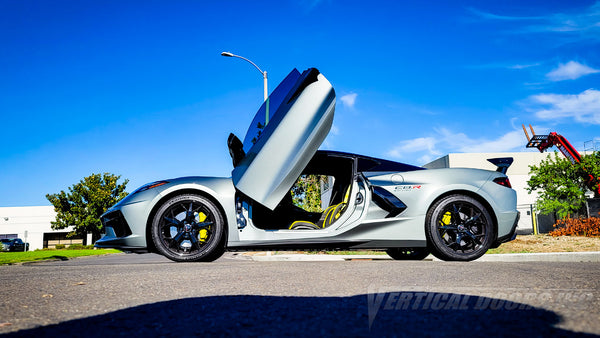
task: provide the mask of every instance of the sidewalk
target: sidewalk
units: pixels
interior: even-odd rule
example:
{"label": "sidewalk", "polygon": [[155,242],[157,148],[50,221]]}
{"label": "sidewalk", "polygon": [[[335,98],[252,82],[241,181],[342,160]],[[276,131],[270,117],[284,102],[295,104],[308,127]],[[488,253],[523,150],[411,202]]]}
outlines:
{"label": "sidewalk", "polygon": [[[255,261],[342,261],[365,260],[386,260],[393,261],[388,255],[346,255],[324,254],[279,253],[270,255],[266,252],[236,252],[234,253],[229,253],[233,258],[242,259],[247,259]],[[479,262],[529,262],[533,261],[542,262],[600,262],[600,252],[575,252],[553,253],[530,253],[508,254],[487,254],[475,261]],[[441,261],[431,254],[423,261]]]}

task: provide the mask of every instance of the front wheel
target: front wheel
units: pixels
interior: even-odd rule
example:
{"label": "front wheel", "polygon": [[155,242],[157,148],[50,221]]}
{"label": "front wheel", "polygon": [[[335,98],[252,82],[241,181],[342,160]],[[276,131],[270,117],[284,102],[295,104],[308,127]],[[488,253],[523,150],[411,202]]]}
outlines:
{"label": "front wheel", "polygon": [[385,251],[389,256],[395,260],[422,260],[427,257],[430,253],[428,249],[424,247],[417,248],[390,248]]}
{"label": "front wheel", "polygon": [[218,258],[223,254],[225,245],[225,232],[223,216],[213,202],[202,196],[191,194],[183,194],[167,200],[157,211],[153,219],[151,232],[153,242],[159,253],[174,261],[182,262],[201,261],[212,261]]}
{"label": "front wheel", "polygon": [[476,199],[463,195],[450,195],[436,202],[427,213],[426,222],[426,235],[434,255],[442,260],[459,261],[469,261],[481,257],[491,246],[495,238],[493,222],[488,210]]}

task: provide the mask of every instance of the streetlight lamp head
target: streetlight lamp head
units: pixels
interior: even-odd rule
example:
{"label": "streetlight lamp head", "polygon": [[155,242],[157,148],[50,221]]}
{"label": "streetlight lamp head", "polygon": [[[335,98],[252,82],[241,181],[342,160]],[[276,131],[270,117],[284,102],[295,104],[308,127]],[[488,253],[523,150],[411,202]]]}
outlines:
{"label": "streetlight lamp head", "polygon": [[[254,66],[261,74],[263,76],[264,82],[264,100],[267,101],[268,97],[267,73],[266,71],[262,71],[255,63],[248,59],[244,57],[237,55],[234,54],[230,52],[222,52],[221,54],[222,56],[239,58],[248,62]],[[268,113],[268,104],[266,111],[268,115]],[[267,117],[266,121],[268,121],[268,116]]]}

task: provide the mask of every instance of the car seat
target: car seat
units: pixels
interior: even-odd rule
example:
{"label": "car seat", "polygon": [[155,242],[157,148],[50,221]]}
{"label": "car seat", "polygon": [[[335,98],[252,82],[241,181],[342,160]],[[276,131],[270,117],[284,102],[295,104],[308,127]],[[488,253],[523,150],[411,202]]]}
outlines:
{"label": "car seat", "polygon": [[305,221],[301,220],[293,222],[288,229],[293,230],[314,230],[323,229],[328,227],[336,221],[343,213],[346,209],[348,204],[349,197],[351,189],[351,184],[348,188],[345,196],[343,202],[336,204],[330,206],[323,211],[319,220],[316,224],[309,221]]}

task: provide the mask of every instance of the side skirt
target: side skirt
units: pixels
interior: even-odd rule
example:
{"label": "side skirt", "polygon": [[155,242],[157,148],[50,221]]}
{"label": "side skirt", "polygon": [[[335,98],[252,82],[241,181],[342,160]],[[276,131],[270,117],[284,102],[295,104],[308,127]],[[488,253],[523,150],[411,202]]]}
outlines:
{"label": "side skirt", "polygon": [[330,241],[324,242],[310,241],[286,241],[285,243],[277,242],[249,242],[230,244],[227,249],[229,251],[262,250],[309,250],[313,249],[326,250],[368,249],[406,248],[426,247],[428,243],[424,240],[384,240],[362,241],[338,241],[334,242]]}

